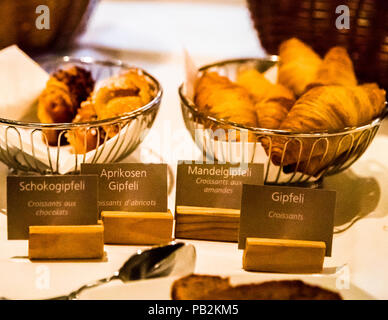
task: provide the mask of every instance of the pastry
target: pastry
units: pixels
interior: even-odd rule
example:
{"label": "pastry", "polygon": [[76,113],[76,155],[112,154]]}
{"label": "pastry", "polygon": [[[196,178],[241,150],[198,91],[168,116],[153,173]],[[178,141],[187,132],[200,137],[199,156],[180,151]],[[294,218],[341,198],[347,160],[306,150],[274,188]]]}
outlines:
{"label": "pastry", "polygon": [[334,85],[353,86],[357,86],[357,81],[354,70],[353,64],[345,48],[341,47],[333,47],[326,54],[322,63],[317,71],[316,75],[312,83],[308,85],[306,90],[318,85]]}
{"label": "pastry", "polygon": [[201,112],[209,114],[217,118],[252,127],[257,127],[257,117],[255,112],[254,103],[249,94],[245,89],[235,84],[226,77],[221,76],[214,72],[205,72],[199,79],[196,84],[196,93],[194,99],[197,106]]}
{"label": "pastry", "polygon": [[254,69],[250,69],[240,73],[237,78],[237,84],[243,87],[253,96],[255,103],[254,107],[258,121],[258,125],[260,128],[273,129],[278,129],[281,123],[287,115],[295,101],[293,93],[287,88],[279,84],[273,84],[268,80],[267,80],[263,74]]}
{"label": "pastry", "polygon": [[[365,84],[365,85],[349,87],[341,86],[324,86],[316,87],[310,90],[300,98],[296,102],[280,126],[280,129],[300,133],[306,133],[327,131],[335,132],[350,127],[355,127],[366,124],[379,115],[383,111],[385,99],[385,91],[381,89],[375,84]],[[334,156],[337,156],[348,149],[350,141],[338,144],[340,136],[335,136],[326,139],[308,138],[290,139],[277,137],[273,139],[272,159],[274,163],[278,165],[282,162],[283,165],[297,164],[298,161],[302,162],[318,156],[327,158],[325,161],[331,161]]]}
{"label": "pastry", "polygon": [[99,119],[105,119],[115,117],[134,110],[145,105],[151,101],[153,97],[153,89],[145,77],[134,70],[131,70],[119,75],[109,78],[103,82],[99,89],[93,94],[93,101],[98,118]]}
{"label": "pastry", "polygon": [[[368,124],[383,112],[385,105],[385,92],[374,83],[358,85],[352,62],[346,50],[339,46],[331,48],[322,59],[307,45],[295,38],[283,42],[280,47],[277,84],[272,83],[256,69],[238,70],[235,82],[214,72],[205,72],[198,80],[195,89],[194,101],[201,112],[219,119],[223,119],[247,126],[256,126],[260,128],[286,131],[281,134],[260,134],[249,131],[249,141],[260,141],[267,154],[275,165],[280,166],[285,173],[298,172],[316,176],[339,161],[344,161],[366,145],[369,137],[365,134],[357,133],[325,136],[319,135],[303,136],[299,134],[335,132]],[[208,128],[213,129],[214,123],[203,123]]]}
{"label": "pastry", "polygon": [[341,295],[330,290],[322,288],[318,286],[307,284],[299,280],[289,280],[271,281],[233,286],[229,283],[229,278],[223,278],[218,276],[198,275],[190,275],[175,281],[172,286],[171,293],[172,299],[177,300],[342,300]]}
{"label": "pastry", "polygon": [[[46,87],[39,97],[38,104],[38,118],[43,123],[69,123],[73,120],[82,101],[86,100],[89,95],[93,90],[94,82],[89,71],[76,66],[72,66],[66,69],[61,69],[52,74],[52,75],[47,82]],[[63,139],[57,140],[60,134],[60,130],[51,130],[47,129],[42,131],[45,140],[45,136],[49,145],[55,146],[59,144],[62,144],[67,140]]]}
{"label": "pastry", "polygon": [[[92,94],[92,102],[98,118],[100,120],[116,117],[135,110],[148,104],[154,97],[154,89],[146,77],[135,70],[131,70],[116,76],[109,78],[103,82],[99,89]],[[104,128],[109,138],[114,136],[118,131],[118,126],[109,126]]]}
{"label": "pastry", "polygon": [[[69,88],[63,83],[54,78],[50,78],[47,82],[45,90],[41,94],[38,101],[38,118],[43,123],[58,123],[71,122],[75,112],[75,107],[73,104],[70,93]],[[59,132],[56,130],[45,129],[47,130],[42,130],[43,140],[52,146],[56,146],[58,143],[63,145],[63,139],[58,141]]]}
{"label": "pastry", "polygon": [[[105,136],[105,131],[100,127],[93,126],[95,127],[84,127],[71,130],[66,133],[66,137],[73,149],[74,153],[78,154],[82,154],[87,152],[96,148],[103,143]],[[81,106],[72,122],[75,123],[95,121],[97,120],[97,116],[95,111],[94,106],[90,99],[89,99],[82,103],[81,102]]]}
{"label": "pastry", "polygon": [[92,77],[91,72],[81,67],[74,65],[64,69],[60,69],[53,73],[52,77],[65,84],[69,89],[71,97],[73,104],[78,108],[82,102],[86,100],[89,96],[93,90],[95,82]]}
{"label": "pastry", "polygon": [[279,48],[279,61],[278,82],[292,90],[296,96],[302,95],[305,91],[307,86],[315,80],[318,71],[322,63],[322,60],[318,54],[314,52],[312,48],[295,38],[282,42]]}
{"label": "pastry", "polygon": [[[95,84],[90,72],[78,66],[72,66],[66,69],[60,69],[52,74],[39,98],[38,111],[38,117],[42,123],[73,123],[90,122],[112,118],[122,115],[140,108],[148,104],[154,98],[155,89],[147,78],[137,70],[133,69],[106,79],[100,83],[94,88]],[[75,154],[83,154],[98,147],[107,139],[117,134],[121,124],[117,124],[103,126],[81,126],[67,131],[61,130],[42,130],[43,138],[49,145],[58,146],[69,142]]]}

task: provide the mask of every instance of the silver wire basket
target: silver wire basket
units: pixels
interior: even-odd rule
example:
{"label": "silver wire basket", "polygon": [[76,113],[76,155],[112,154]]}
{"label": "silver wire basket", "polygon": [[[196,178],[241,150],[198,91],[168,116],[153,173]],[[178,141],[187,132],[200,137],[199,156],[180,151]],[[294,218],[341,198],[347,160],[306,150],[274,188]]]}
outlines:
{"label": "silver wire basket", "polygon": [[[381,116],[375,119],[368,124],[355,128],[346,128],[340,131],[329,132],[298,133],[281,130],[277,130],[249,127],[222,119],[218,119],[200,112],[191,99],[186,94],[186,85],[184,82],[179,89],[182,111],[185,124],[197,146],[203,151],[205,161],[210,161],[238,163],[265,163],[265,183],[277,185],[292,185],[311,186],[318,185],[325,176],[336,174],[350,167],[365,151],[373,140],[384,117],[387,113],[386,107]],[[200,68],[200,74],[205,71],[214,71],[229,78],[234,81],[239,71],[249,68],[255,68],[261,72],[266,71],[277,64],[278,58],[274,56],[262,59],[243,59],[222,61]],[[279,154],[279,144],[282,148]],[[278,149],[275,155],[275,145]],[[230,138],[232,132],[234,138]]]}
{"label": "silver wire basket", "polygon": [[[129,66],[120,61],[106,61],[96,60],[89,57],[75,58],[66,56],[59,58],[47,58],[41,61],[41,66],[49,73],[67,65],[78,65],[90,71],[96,82],[126,70],[134,69],[146,77],[154,91],[154,99],[144,106],[134,111],[112,118],[103,120],[77,123],[64,123],[48,124],[30,121],[16,121],[0,118],[0,160],[15,171],[44,174],[63,174],[78,173],[82,163],[111,163],[121,161],[134,151],[147,134],[152,125],[160,107],[162,92],[161,86],[155,78],[142,69]],[[97,139],[96,147],[92,150],[76,153],[71,151],[71,146],[61,145],[61,141],[68,134],[76,132],[83,132],[85,138],[84,145],[87,145],[86,138],[88,132],[94,130],[97,134]],[[57,145],[48,144],[47,134],[54,131],[58,132]],[[104,136],[100,133],[104,127]]]}

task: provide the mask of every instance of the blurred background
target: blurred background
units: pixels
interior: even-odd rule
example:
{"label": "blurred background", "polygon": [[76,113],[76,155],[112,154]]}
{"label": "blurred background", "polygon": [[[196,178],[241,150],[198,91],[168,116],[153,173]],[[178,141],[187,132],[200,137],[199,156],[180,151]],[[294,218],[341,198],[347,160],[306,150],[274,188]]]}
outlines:
{"label": "blurred background", "polygon": [[[354,62],[358,78],[364,81],[376,81],[384,87],[388,87],[388,1],[378,0],[213,0],[206,1],[170,0],[139,1],[126,0],[0,0],[0,48],[16,43],[24,50],[33,55],[55,53],[99,55],[131,59],[135,62],[152,60],[160,62],[168,56],[181,53],[184,47],[202,64],[203,58],[217,60],[230,57],[262,56],[267,54],[277,54],[277,49],[281,41],[295,36],[306,42],[322,55],[331,47],[335,45],[345,46]],[[50,29],[37,29],[35,25],[38,14],[35,9],[40,5],[46,5],[50,10]],[[337,8],[344,5],[349,9],[350,29],[336,29],[336,20],[339,15]]]}
{"label": "blurred background", "polygon": [[[231,56],[238,54],[257,54],[259,49],[257,37],[253,31],[245,1],[239,0],[187,1],[169,1],[165,0],[151,1],[116,0],[28,0],[24,1],[0,0],[0,18],[2,22],[0,29],[0,46],[4,47],[16,43],[24,50],[30,54],[37,55],[48,53],[67,53],[76,50],[91,49],[102,54],[115,54],[114,50],[122,50],[134,56],[141,54],[145,59],[164,55],[180,51],[184,46],[194,54],[205,55],[213,54],[217,56],[219,52],[225,52]],[[46,5],[50,10],[49,29],[38,29],[35,24],[38,14],[35,9],[40,5]]]}

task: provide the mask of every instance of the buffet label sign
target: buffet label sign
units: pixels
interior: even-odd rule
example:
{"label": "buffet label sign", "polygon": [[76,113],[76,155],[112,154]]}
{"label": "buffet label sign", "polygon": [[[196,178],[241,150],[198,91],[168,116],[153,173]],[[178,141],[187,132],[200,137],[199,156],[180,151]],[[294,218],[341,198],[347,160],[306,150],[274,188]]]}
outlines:
{"label": "buffet label sign", "polygon": [[98,184],[98,180],[96,176],[75,175],[67,176],[7,176],[7,210],[8,232],[8,239],[28,239],[29,235],[29,226],[36,225],[95,225],[98,221],[97,200]]}
{"label": "buffet label sign", "polygon": [[167,164],[119,163],[114,164],[81,164],[81,174],[90,174],[97,175],[99,180],[99,189],[98,204],[99,212],[104,211],[152,212],[167,212]]}
{"label": "buffet label sign", "polygon": [[296,240],[324,241],[326,244],[326,255],[331,256],[335,205],[336,207],[336,192],[327,190],[276,186],[264,186],[244,185],[242,193],[239,239],[239,249],[245,249],[245,242],[247,237]]}
{"label": "buffet label sign", "polygon": [[229,164],[194,164],[179,163],[177,169],[176,206],[201,207],[235,209],[240,209],[241,203],[242,184],[262,185],[264,182],[264,164],[249,164],[245,167]]}

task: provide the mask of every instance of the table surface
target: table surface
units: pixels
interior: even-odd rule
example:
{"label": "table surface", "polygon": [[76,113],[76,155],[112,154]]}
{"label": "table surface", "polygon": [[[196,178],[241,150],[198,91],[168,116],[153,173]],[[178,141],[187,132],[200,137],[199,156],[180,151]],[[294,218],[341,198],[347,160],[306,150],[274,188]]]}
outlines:
{"label": "table surface", "polygon": [[[152,150],[173,168],[177,160],[198,157],[198,151],[185,128],[180,110],[177,88],[184,78],[183,47],[188,50],[198,65],[228,58],[243,57],[259,57],[265,55],[249,20],[249,14],[243,2],[235,1],[224,3],[217,1],[211,2],[137,1],[102,1],[99,6],[86,32],[76,47],[65,53],[77,56],[87,55],[102,58],[112,58],[119,59],[144,68],[160,80],[164,88],[162,107],[151,131],[143,143],[126,161],[140,161]],[[325,188],[337,190],[338,197],[335,223],[337,232],[334,236],[332,257],[326,258],[324,272],[337,276],[346,274],[352,283],[379,299],[388,299],[388,254],[388,198],[386,193],[388,182],[387,150],[388,146],[388,124],[386,120],[367,152],[349,170],[325,180]],[[104,262],[33,263],[27,259],[27,241],[18,240],[8,241],[6,233],[6,216],[0,215],[0,296],[12,298],[41,298],[67,293],[88,282],[107,276],[118,270],[124,261],[140,247],[131,246],[105,246],[108,260]],[[198,241],[188,241],[195,245],[197,252],[196,273],[232,275],[242,274],[242,254],[234,243]],[[8,168],[0,164],[0,207],[6,208],[5,178]],[[169,207],[174,208],[174,191],[169,195]]]}

